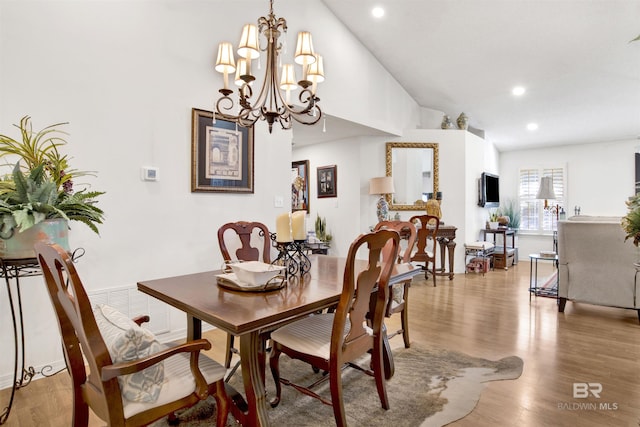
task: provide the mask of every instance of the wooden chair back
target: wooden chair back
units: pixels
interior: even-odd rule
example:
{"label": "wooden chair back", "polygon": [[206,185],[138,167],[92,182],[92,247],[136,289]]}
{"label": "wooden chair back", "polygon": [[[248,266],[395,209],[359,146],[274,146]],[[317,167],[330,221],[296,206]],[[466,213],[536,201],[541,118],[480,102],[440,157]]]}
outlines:
{"label": "wooden chair back", "polygon": [[[108,350],[98,328],[89,299],[69,255],[61,247],[44,245],[38,242],[35,248],[51,300],[55,310],[62,338],[65,357],[73,385],[74,397],[74,416],[73,425],[87,425],[83,420],[88,418],[88,409],[85,404],[79,406],[77,402],[87,402],[100,418],[108,420],[123,418],[123,404],[117,378],[104,381],[100,378],[101,368],[113,364]],[[87,375],[83,353],[86,357],[89,375]],[[82,406],[83,410],[79,413],[76,412]]]}
{"label": "wooden chair back", "polygon": [[224,261],[238,260],[247,261],[261,261],[267,263],[271,263],[271,242],[269,230],[263,223],[257,222],[237,221],[222,225],[218,230],[218,240]]}
{"label": "wooden chair back", "polygon": [[[106,422],[108,426],[129,426],[146,425],[167,415],[172,416],[174,411],[194,404],[208,395],[216,395],[216,401],[220,410],[220,415],[217,419],[218,425],[225,425],[228,411],[228,398],[224,392],[222,377],[214,385],[209,386],[198,369],[198,354],[201,349],[210,349],[211,345],[205,340],[199,340],[177,346],[155,354],[154,361],[146,360],[142,362],[133,361],[114,365],[108,349],[97,324],[91,303],[73,263],[68,253],[58,245],[52,244],[36,243],[35,250],[56,315],[63,343],[63,350],[73,387],[73,426],[88,426],[89,406],[97,416]],[[148,409],[139,410],[129,417],[125,418],[124,403],[117,376],[140,371],[186,349],[186,353],[191,352],[191,367],[195,380],[195,389],[193,393],[169,402],[159,400],[157,406],[149,405]],[[134,320],[138,325],[149,320],[148,316],[142,316]]]}
{"label": "wooden chair back", "polygon": [[[395,264],[398,249],[399,237],[398,233],[392,230],[382,229],[371,233],[360,235],[350,246],[347,256],[343,279],[343,287],[339,302],[334,312],[318,314],[306,317],[282,327],[272,333],[272,350],[270,356],[270,365],[276,386],[276,395],[271,403],[274,407],[279,404],[281,395],[281,384],[286,384],[305,394],[316,398],[333,407],[336,424],[341,427],[346,425],[346,420],[342,389],[342,367],[371,351],[371,369],[367,372],[375,377],[376,388],[383,408],[388,410],[389,404],[387,395],[383,351],[384,339],[383,320],[388,293],[389,279]],[[330,401],[314,392],[311,388],[300,385],[280,377],[279,368],[279,360],[281,352],[305,362],[320,370],[328,372],[331,396]],[[367,256],[367,265],[363,270],[361,264],[356,268],[356,257],[359,251]],[[382,254],[390,241],[390,256],[383,258]],[[376,295],[373,304],[370,298],[372,294]],[[371,329],[364,328],[366,323]]]}
{"label": "wooden chair back", "polygon": [[[393,221],[381,221],[374,227],[374,231],[382,229],[387,229],[394,230],[399,233],[400,239],[400,245],[398,251],[397,262],[402,263],[410,263],[413,250],[417,240],[417,231],[415,225],[409,221]],[[387,247],[383,252],[383,256],[387,256],[390,251]]]}
{"label": "wooden chair back", "polygon": [[[218,230],[218,242],[224,261],[261,261],[265,263],[271,263],[271,242],[269,230],[263,223],[257,222],[237,221],[222,225]],[[230,368],[233,355],[240,352],[234,347],[234,335],[227,334],[224,367]],[[240,365],[236,364],[234,370],[227,378],[229,379],[235,370]]]}
{"label": "wooden chair back", "polygon": [[[408,314],[409,289],[411,284],[411,278],[401,283],[395,284],[391,290],[391,294],[388,299],[385,315],[388,317],[396,313],[401,313],[401,327],[393,332],[389,332],[389,339],[399,334],[402,334],[405,347],[409,349],[410,345]],[[410,263],[413,250],[417,240],[417,233],[415,225],[409,221],[381,221],[376,226],[374,230],[384,229],[395,230],[400,235],[400,245],[398,250],[397,263]],[[383,251],[383,257],[387,257],[390,250],[389,243]]]}
{"label": "wooden chair back", "polygon": [[[389,293],[389,279],[395,263],[399,245],[399,236],[397,232],[390,230],[380,230],[359,236],[350,246],[347,256],[343,280],[343,290],[335,312],[331,342],[331,359],[337,361],[350,361],[359,355],[367,352],[371,347],[370,337],[364,327],[366,320],[370,318],[374,339],[373,361],[377,359],[382,363],[382,326],[385,315],[385,309]],[[368,256],[368,264],[366,269],[360,271],[355,268],[355,262],[358,251],[365,246]],[[377,286],[376,301],[373,310],[370,314],[370,296]],[[383,258],[383,249],[391,242],[390,256]],[[345,335],[345,329],[348,321],[350,326],[349,332]]]}
{"label": "wooden chair back", "polygon": [[[426,215],[418,215],[410,218],[410,222],[416,224],[417,234],[417,240],[416,244],[417,250],[410,260],[418,262],[424,262],[425,278],[427,278],[427,271],[432,271],[434,287],[436,284],[436,260],[437,238],[440,222],[438,216]],[[430,239],[432,243],[432,251],[428,251],[428,245]],[[433,263],[431,270],[429,268],[429,263]]]}

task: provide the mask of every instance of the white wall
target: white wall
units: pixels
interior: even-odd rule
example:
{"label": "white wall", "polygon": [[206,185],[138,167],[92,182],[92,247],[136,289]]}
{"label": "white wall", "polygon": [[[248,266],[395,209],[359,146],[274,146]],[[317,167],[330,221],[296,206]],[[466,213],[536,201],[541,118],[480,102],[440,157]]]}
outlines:
{"label": "white wall", "polygon": [[[483,171],[497,172],[498,153],[492,143],[465,131],[459,130],[425,129],[407,130],[399,140],[403,142],[431,142],[439,144],[439,189],[444,194],[441,206],[442,212],[442,220],[445,224],[457,227],[456,234],[456,247],[454,264],[456,273],[463,273],[465,268],[464,251],[464,243],[478,240],[479,231],[487,217],[486,209],[477,206],[477,180]],[[410,211],[401,216],[407,218],[420,212]]]}
{"label": "white wall", "polygon": [[[477,181],[482,171],[497,172],[498,154],[492,144],[468,132],[456,130],[426,129],[406,130],[401,138],[367,138],[347,139],[334,142],[294,148],[293,153],[294,160],[310,160],[311,180],[311,220],[315,219],[316,209],[329,209],[328,213],[319,212],[322,217],[326,215],[329,227],[337,219],[350,226],[342,233],[333,233],[335,241],[331,253],[346,254],[347,247],[359,233],[366,232],[378,221],[375,214],[377,197],[368,194],[370,177],[385,176],[385,142],[424,142],[437,143],[439,147],[439,190],[443,192],[442,212],[444,224],[457,226],[456,236],[457,248],[455,255],[455,272],[464,273],[464,242],[477,240],[480,229],[487,218],[487,210],[477,206]],[[328,199],[315,200],[315,167],[333,159],[345,167],[338,167],[338,200]],[[359,193],[359,203],[355,198],[343,199],[342,190],[346,186]],[[399,211],[400,217],[405,220],[424,211]],[[346,167],[353,171],[350,181],[341,174]]]}
{"label": "white wall", "polygon": [[[500,155],[500,174],[501,198],[517,199],[519,173],[519,169],[525,167],[552,167],[563,166],[567,169],[566,204],[567,217],[573,215],[575,206],[580,206],[582,215],[622,216],[626,214],[625,200],[635,193],[635,152],[638,145],[638,140],[619,141],[563,146],[540,149],[505,152]],[[521,232],[518,238],[520,259],[528,260],[528,253],[536,253],[542,250],[552,250],[552,236],[531,235]]]}
{"label": "white wall", "polygon": [[[68,151],[74,168],[98,171],[97,177],[89,180],[93,189],[107,191],[99,202],[107,217],[98,237],[82,225],[72,224],[70,246],[86,248],[86,254],[76,266],[89,291],[133,285],[140,280],[218,268],[222,260],[216,241],[216,229],[225,222],[242,219],[258,220],[273,228],[276,215],[288,209],[290,194],[291,132],[275,129],[270,136],[263,121],[255,125],[255,194],[211,194],[190,192],[191,108],[210,110],[223,78],[212,69],[217,43],[229,39],[236,44],[243,24],[268,13],[268,2],[255,0],[217,1],[176,0],[158,1],[51,1],[0,1],[0,133],[14,135],[12,125],[25,115],[31,115],[36,129],[58,122],[68,122]],[[314,34],[314,47],[323,54],[327,80],[319,86],[322,107],[333,115],[388,130],[415,126],[419,119],[418,106],[319,1],[278,0],[275,5],[276,15],[287,17],[289,28],[288,44],[290,56],[296,33],[304,26]],[[24,280],[27,354],[28,363],[38,367],[62,359],[53,313],[40,278]],[[344,218],[335,215],[335,200],[327,199],[313,204],[322,210],[335,234],[347,234],[353,224],[339,225]],[[323,164],[338,164],[339,182],[359,181],[352,165],[328,156],[321,160]],[[11,343],[7,300],[3,291],[0,298],[0,342]],[[141,166],[157,166],[160,170],[160,182],[140,181]],[[184,314],[172,310],[170,325],[173,332],[185,329]],[[13,369],[9,356],[0,358],[0,384]],[[339,195],[357,200],[360,189],[338,184]],[[274,208],[274,197],[284,196],[285,208]],[[337,254],[344,254],[344,247],[336,246]]]}

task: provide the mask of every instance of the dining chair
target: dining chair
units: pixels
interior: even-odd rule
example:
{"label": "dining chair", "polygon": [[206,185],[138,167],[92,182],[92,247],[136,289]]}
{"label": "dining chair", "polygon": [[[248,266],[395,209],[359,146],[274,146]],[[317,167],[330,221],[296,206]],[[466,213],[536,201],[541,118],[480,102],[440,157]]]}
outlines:
{"label": "dining chair", "polygon": [[[351,244],[347,255],[343,279],[343,288],[336,310],[331,313],[322,313],[300,319],[275,330],[271,333],[272,347],[269,361],[276,388],[276,395],[270,404],[275,408],[281,401],[282,384],[288,385],[333,407],[335,421],[338,426],[345,426],[346,422],[343,398],[342,369],[344,365],[371,351],[371,369],[359,368],[375,378],[376,387],[381,404],[384,409],[390,409],[386,389],[382,354],[383,348],[383,322],[388,293],[388,282],[396,259],[399,243],[399,236],[397,232],[384,229],[361,235]],[[280,376],[279,361],[281,353],[308,363],[320,370],[327,372],[330,385],[331,399],[329,400],[315,393],[311,388],[296,384]],[[368,260],[368,266],[363,270],[357,270],[354,265],[359,249]],[[389,256],[383,257],[382,252],[390,241]],[[377,290],[374,304],[371,304],[370,295]]]}
{"label": "dining chair", "polygon": [[108,306],[99,305],[93,308],[69,254],[57,244],[36,243],[34,247],[57,318],[65,359],[73,383],[73,426],[88,426],[89,408],[109,426],[143,426],[166,416],[172,421],[176,410],[191,406],[210,395],[215,398],[217,406],[216,426],[221,427],[226,424],[231,401],[225,391],[224,367],[199,352],[211,349],[211,343],[203,338],[171,347],[160,344],[151,332],[139,326],[150,319],[146,315],[132,320]]}
{"label": "dining chair", "polygon": [[[217,233],[219,246],[225,262],[242,261],[261,261],[267,263],[271,263],[271,245],[270,234],[267,226],[259,222],[238,221],[224,224],[219,228]],[[230,368],[233,354],[239,354],[238,350],[234,347],[234,336],[231,334],[227,334],[227,341],[225,355],[225,367]],[[229,379],[233,373],[238,368],[239,364],[237,362],[233,370],[227,378]]]}
{"label": "dining chair", "polygon": [[[431,271],[433,279],[433,286],[436,287],[436,256],[437,238],[440,222],[438,216],[426,215],[417,215],[412,217],[408,220],[416,225],[417,233],[416,252],[411,256],[411,261],[424,262],[423,270],[425,271],[425,279],[428,279],[428,272]],[[431,241],[431,250],[429,250],[429,241]],[[433,264],[430,271],[429,267],[429,263]]]}
{"label": "dining chair", "polygon": [[[401,328],[393,333],[388,335],[389,340],[396,335],[402,333],[405,349],[410,347],[408,315],[409,290],[411,282],[411,278],[403,282],[394,284],[391,289],[391,293],[387,304],[385,314],[387,318],[396,313],[401,313]],[[397,263],[409,263],[417,238],[417,233],[415,225],[411,222],[407,221],[380,221],[374,228],[374,230],[385,229],[394,230],[399,233],[400,241],[397,258]],[[383,257],[387,257],[390,250],[383,250]]]}

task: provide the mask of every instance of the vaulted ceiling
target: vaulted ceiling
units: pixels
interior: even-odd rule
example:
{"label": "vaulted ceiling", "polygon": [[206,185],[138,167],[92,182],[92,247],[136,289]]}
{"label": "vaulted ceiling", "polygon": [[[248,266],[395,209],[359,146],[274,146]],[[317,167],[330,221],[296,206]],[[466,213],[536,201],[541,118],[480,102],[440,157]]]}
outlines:
{"label": "vaulted ceiling", "polygon": [[[469,125],[485,131],[486,136],[502,151],[532,147],[633,139],[640,137],[640,42],[629,42],[640,34],[640,0],[322,0],[335,15],[372,53],[420,105],[450,115],[453,121],[462,111],[469,115]],[[370,12],[374,6],[383,6],[386,14],[381,18],[374,18]],[[522,96],[514,96],[511,92],[514,86],[522,86],[527,90]],[[528,123],[538,123],[537,131],[526,130]]]}

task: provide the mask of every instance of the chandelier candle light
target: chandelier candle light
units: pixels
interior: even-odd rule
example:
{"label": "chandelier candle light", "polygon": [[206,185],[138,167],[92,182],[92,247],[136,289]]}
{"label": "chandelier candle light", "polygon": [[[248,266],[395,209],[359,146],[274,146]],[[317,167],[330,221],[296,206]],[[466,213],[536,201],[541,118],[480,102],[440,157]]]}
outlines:
{"label": "chandelier candle light", "polygon": [[[302,124],[309,125],[317,124],[323,113],[317,103],[321,100],[316,96],[317,84],[324,81],[323,58],[314,52],[311,33],[304,30],[298,33],[294,61],[301,66],[302,78],[296,82],[294,64],[284,64],[279,68],[280,55],[286,50],[279,39],[282,32],[287,33],[287,24],[285,18],[276,18],[273,11],[273,0],[270,0],[270,10],[267,17],[261,17],[257,20],[258,25],[248,24],[244,25],[237,53],[239,57],[236,66],[231,43],[223,42],[219,44],[215,70],[223,74],[224,87],[218,91],[223,95],[215,103],[215,112],[224,119],[235,122],[244,127],[250,127],[259,119],[267,121],[271,134],[273,125],[277,121],[284,130],[292,128],[292,119]],[[256,78],[251,72],[252,60],[259,58],[261,50],[266,52],[266,69],[258,96],[253,100],[253,83]],[[234,92],[229,87],[229,74],[235,73],[234,83],[239,87],[237,105],[230,96]],[[301,89],[297,99],[301,106],[291,102],[291,91]],[[262,33],[267,46],[261,49],[259,37]],[[237,114],[232,113],[233,108],[238,108]]]}

